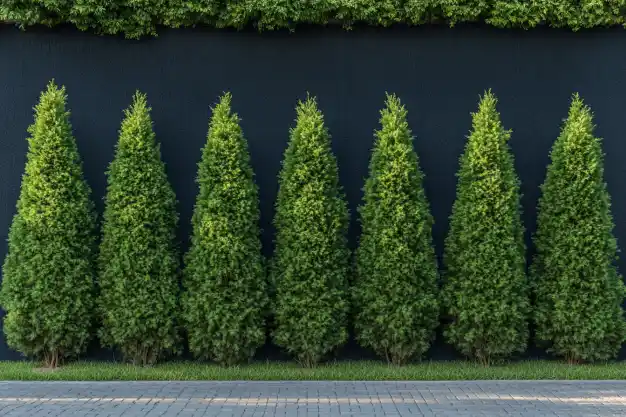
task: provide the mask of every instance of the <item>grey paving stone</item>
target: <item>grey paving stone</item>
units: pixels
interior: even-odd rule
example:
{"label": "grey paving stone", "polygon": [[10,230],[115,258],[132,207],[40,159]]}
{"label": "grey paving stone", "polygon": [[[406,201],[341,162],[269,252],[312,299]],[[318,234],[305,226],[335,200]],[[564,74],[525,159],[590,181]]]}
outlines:
{"label": "grey paving stone", "polygon": [[68,416],[97,417],[302,417],[384,416],[391,417],[416,416],[445,417],[503,416],[511,417],[560,416],[584,417],[626,416],[626,381],[541,381],[395,382],[233,382],[0,382],[0,416],[15,417],[64,417]]}

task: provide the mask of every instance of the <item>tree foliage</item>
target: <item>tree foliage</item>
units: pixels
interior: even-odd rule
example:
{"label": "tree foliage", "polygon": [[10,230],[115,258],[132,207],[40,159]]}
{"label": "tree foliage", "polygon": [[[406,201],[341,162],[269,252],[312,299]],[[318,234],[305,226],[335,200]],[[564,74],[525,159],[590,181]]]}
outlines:
{"label": "tree foliage", "polygon": [[77,355],[84,351],[90,339],[94,315],[94,274],[96,221],[93,203],[90,199],[91,190],[83,178],[82,165],[66,108],[65,87],[59,88],[51,81],[35,109],[35,122],[29,128],[27,161],[15,217],[9,232],[8,253],[4,264],[1,297],[2,306],[6,312],[3,328],[9,346],[26,355],[44,360],[47,366],[55,367],[65,358]]}
{"label": "tree foliage", "polygon": [[496,107],[497,101],[492,92],[487,92],[480,102],[478,112],[473,115],[473,126],[464,153],[461,158],[458,176],[457,194],[450,221],[450,231],[445,243],[444,263],[446,271],[443,294],[446,315],[451,322],[445,333],[448,341],[464,354],[485,363],[523,351],[527,345],[529,304],[528,287],[525,272],[525,250],[520,212],[519,182],[514,169],[513,158],[507,143],[511,134],[502,127]]}
{"label": "tree foliage", "polygon": [[213,359],[224,365],[233,365],[237,363],[248,361],[265,340],[264,315],[267,302],[267,296],[258,222],[260,217],[258,195],[245,139],[240,128],[238,116],[231,112],[231,94],[225,94],[214,108],[207,140],[199,167],[197,182],[200,188],[192,220],[193,232],[191,247],[187,255],[183,282],[185,289],[182,300],[185,327],[189,338],[190,349],[197,357]]}
{"label": "tree foliage", "polygon": [[605,360],[616,356],[626,335],[624,316],[621,305],[624,299],[624,284],[615,267],[617,244],[612,232],[614,226],[610,210],[610,199],[603,177],[603,158],[600,139],[594,136],[591,111],[576,94],[572,101],[568,117],[552,149],[551,158],[539,203],[538,228],[535,236],[536,256],[531,270],[535,301],[536,337],[541,344],[548,346],[551,351],[571,362]]}
{"label": "tree foliage", "polygon": [[575,30],[598,27],[621,25],[625,24],[626,8],[626,0],[604,0],[600,1],[590,0],[512,0],[496,0],[493,4],[487,22],[499,27],[513,27],[532,28],[546,23],[553,27],[562,28],[567,27]]}
{"label": "tree foliage", "polygon": [[347,338],[346,324],[348,307],[347,282],[349,254],[346,237],[349,214],[339,182],[337,164],[331,150],[330,138],[315,99],[309,98],[297,105],[297,118],[284,159],[279,179],[279,189],[274,222],[277,230],[275,251],[272,263],[271,282],[275,289],[274,312],[275,327],[273,335],[275,343],[290,352],[305,366],[311,366],[318,362],[328,353],[345,342]]}
{"label": "tree foliage", "polygon": [[401,364],[415,356],[419,357],[425,353],[433,339],[439,316],[438,295],[438,272],[431,232],[433,221],[422,185],[423,175],[419,168],[418,158],[413,148],[412,137],[406,118],[407,112],[397,97],[390,95],[387,99],[386,107],[381,113],[381,130],[376,132],[376,140],[370,164],[369,175],[365,187],[364,203],[360,208],[362,233],[357,254],[357,279],[354,289],[355,308],[357,312],[355,324],[358,339],[361,344],[372,349],[392,363]]}
{"label": "tree foliage", "polygon": [[206,25],[219,28],[230,27],[240,29],[251,25],[261,29],[293,28],[300,24],[323,24],[338,23],[348,27],[356,23],[385,26],[396,24],[408,24],[412,25],[442,22],[452,25],[468,22],[483,22],[499,27],[511,27],[530,28],[541,25],[556,27],[566,27],[576,30],[601,26],[622,26],[626,20],[626,0],[382,0],[317,0],[313,2],[306,0],[193,0],[181,1],[159,0],[144,0],[140,2],[125,0],[102,2],[95,0],[3,0],[0,4],[0,19],[15,23],[22,27],[39,24],[52,25],[63,23],[70,23],[83,30],[90,29],[102,34],[115,34],[122,33],[131,38],[156,34],[157,25],[172,27]]}
{"label": "tree foliage", "polygon": [[177,334],[176,323],[179,263],[175,241],[175,231],[178,220],[175,195],[169,183],[152,128],[150,112],[145,95],[137,93],[130,108],[125,113],[116,150],[115,157],[108,170],[108,185],[105,203],[103,234],[99,263],[100,271],[100,293],[99,306],[103,325],[101,336],[105,344],[120,349],[124,356],[135,363],[143,365],[153,363],[169,351],[176,351]]}

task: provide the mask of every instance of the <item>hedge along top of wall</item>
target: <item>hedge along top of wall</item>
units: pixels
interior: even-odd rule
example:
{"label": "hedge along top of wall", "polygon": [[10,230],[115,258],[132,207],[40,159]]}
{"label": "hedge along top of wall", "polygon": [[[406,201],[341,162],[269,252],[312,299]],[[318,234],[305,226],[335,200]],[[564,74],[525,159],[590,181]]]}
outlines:
{"label": "hedge along top of wall", "polygon": [[623,25],[626,20],[626,0],[107,0],[0,0],[0,20],[16,23],[22,28],[32,25],[41,24],[50,26],[62,23],[70,23],[84,30],[90,29],[102,34],[114,34],[123,33],[130,38],[156,34],[156,27],[160,25],[173,27],[201,25],[220,28],[230,27],[240,29],[253,26],[262,29],[293,28],[298,24],[321,24],[338,23],[348,27],[355,23],[364,23],[383,26],[398,24],[417,25],[431,23],[446,23],[452,25],[463,22],[482,22],[499,27],[511,27],[530,28],[540,25],[548,25],[554,27],[566,27],[576,30],[601,26]]}

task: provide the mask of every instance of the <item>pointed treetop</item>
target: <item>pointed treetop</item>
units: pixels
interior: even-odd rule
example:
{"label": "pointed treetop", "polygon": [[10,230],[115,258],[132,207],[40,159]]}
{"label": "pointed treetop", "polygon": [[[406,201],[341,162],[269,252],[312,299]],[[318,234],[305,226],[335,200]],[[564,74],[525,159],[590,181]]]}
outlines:
{"label": "pointed treetop", "polygon": [[488,155],[495,155],[500,153],[501,149],[509,140],[511,136],[511,130],[507,130],[503,127],[497,107],[498,100],[491,90],[486,90],[484,94],[480,99],[478,110],[472,113],[472,128],[466,146],[466,151],[472,154],[471,161],[471,166],[486,168],[489,166]]}
{"label": "pointed treetop", "polygon": [[578,93],[572,94],[571,104],[568,113],[568,122],[572,127],[576,127],[591,131],[595,128],[592,121],[593,119],[593,114],[589,106],[586,105],[583,100]]}
{"label": "pointed treetop", "polygon": [[380,111],[382,112],[386,111],[384,110],[398,111],[404,114],[407,114],[406,110],[404,106],[399,98],[395,93],[390,93],[386,92],[386,107]]}
{"label": "pointed treetop", "polygon": [[479,104],[477,113],[472,113],[473,116],[477,116],[483,114],[487,115],[492,116],[499,121],[500,117],[499,113],[497,111],[498,98],[494,95],[490,89],[485,91],[481,97],[479,97]]}
{"label": "pointed treetop", "polygon": [[58,87],[53,80],[48,83],[46,90],[42,92],[38,103],[33,109],[35,114],[34,123],[30,125],[26,130],[31,136],[27,139],[30,152],[48,151],[44,150],[49,146],[57,146],[50,144],[61,142],[66,146],[70,145],[66,142],[72,138],[71,124],[69,120],[70,113],[66,108],[66,101],[67,99],[65,87]]}
{"label": "pointed treetop", "polygon": [[[593,122],[593,114],[590,108],[584,102],[577,92],[572,97],[567,117],[562,124],[560,134],[551,152],[552,155],[566,149],[572,150],[579,149],[579,154],[587,158],[596,158],[602,154],[601,145],[600,146],[601,139],[594,135],[595,126]],[[570,158],[574,155],[570,151]]]}
{"label": "pointed treetop", "polygon": [[406,118],[408,113],[401,101],[395,94],[386,93],[386,104],[384,108],[380,110],[381,117],[380,122],[383,130],[392,126],[392,125],[397,127],[398,122],[402,128],[408,130],[410,132]]}
{"label": "pointed treetop", "polygon": [[147,145],[152,146],[154,142],[154,133],[152,129],[152,122],[150,114],[151,108],[148,104],[146,94],[136,91],[133,97],[133,101],[130,107],[124,111],[124,118],[122,122],[119,143],[120,146],[126,146],[133,144],[143,146]]}
{"label": "pointed treetop", "polygon": [[[471,113],[473,120],[473,126],[474,130],[481,128],[487,128],[491,129],[495,128],[499,130],[501,129],[500,115],[497,109],[498,100],[496,96],[492,93],[491,89],[485,91],[483,95],[479,99],[478,112]],[[506,141],[510,137],[508,135],[502,138]]]}
{"label": "pointed treetop", "polygon": [[571,98],[571,102],[568,114],[569,117],[577,117],[582,116],[583,118],[587,118],[584,116],[590,116],[592,113],[590,108],[585,104],[583,100],[578,93],[574,93]]}
{"label": "pointed treetop", "polygon": [[323,117],[320,110],[318,108],[317,97],[313,96],[307,91],[307,96],[305,100],[299,100],[297,106],[297,114],[299,120],[303,116],[318,116],[321,120]]}
{"label": "pointed treetop", "polygon": [[218,105],[223,105],[230,106],[232,101],[232,96],[231,92],[227,91],[225,91],[220,98]]}
{"label": "pointed treetop", "polygon": [[62,101],[65,101],[66,97],[66,91],[65,86],[58,87],[54,79],[51,79],[47,85],[46,89],[40,93],[40,103],[36,106],[38,107],[45,103],[52,101],[56,99],[62,98]]}
{"label": "pointed treetop", "polygon": [[217,104],[210,108],[212,115],[210,119],[209,128],[209,140],[224,139],[218,136],[214,133],[218,133],[226,129],[230,131],[234,128],[239,130],[239,118],[237,114],[232,112],[231,108],[232,96],[230,92],[225,92],[220,98]]}
{"label": "pointed treetop", "polygon": [[590,108],[585,104],[578,94],[573,94],[567,118],[562,125],[560,133],[551,151],[551,165],[561,166],[569,170],[573,165],[578,168],[569,171],[571,175],[580,181],[584,178],[592,183],[598,179],[602,178],[603,171],[601,139],[594,134],[593,114]]}
{"label": "pointed treetop", "polygon": [[69,112],[66,111],[65,106],[67,97],[66,94],[66,90],[64,86],[58,87],[55,83],[53,78],[47,85],[46,90],[41,92],[39,102],[34,108],[35,113],[37,117],[44,116],[50,110],[54,110],[53,114],[57,114],[61,113],[65,115],[69,116]]}
{"label": "pointed treetop", "polygon": [[231,112],[231,108],[232,96],[230,92],[225,92],[220,98],[218,102],[215,106],[211,107],[211,111],[214,117],[228,117]]}
{"label": "pointed treetop", "polygon": [[484,105],[490,107],[495,107],[497,104],[497,98],[490,88],[484,91],[482,96],[479,96],[479,108],[480,108]]}
{"label": "pointed treetop", "polygon": [[291,134],[291,138],[289,146],[290,150],[298,149],[303,146],[306,148],[311,147],[319,147],[320,150],[326,148],[330,149],[330,143],[329,141],[330,135],[324,123],[324,117],[317,104],[317,99],[307,93],[307,97],[305,101],[299,100],[297,104],[296,111],[297,115],[296,120],[296,126],[290,129]]}
{"label": "pointed treetop", "polygon": [[147,95],[138,90],[133,94],[132,100],[133,101],[129,109],[125,110],[127,114],[140,114],[152,111],[148,104],[147,99]]}

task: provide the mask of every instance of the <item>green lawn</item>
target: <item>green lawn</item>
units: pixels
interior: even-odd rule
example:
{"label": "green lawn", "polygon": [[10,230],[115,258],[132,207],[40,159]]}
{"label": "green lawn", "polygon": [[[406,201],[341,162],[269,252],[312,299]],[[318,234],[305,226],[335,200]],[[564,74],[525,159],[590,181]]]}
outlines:
{"label": "green lawn", "polygon": [[486,367],[468,362],[427,362],[401,367],[389,366],[380,362],[341,362],[326,364],[313,369],[304,369],[293,363],[258,363],[232,368],[221,368],[215,365],[186,362],[168,363],[146,368],[142,368],[124,364],[95,362],[84,362],[72,363],[53,371],[40,370],[33,362],[0,362],[0,380],[198,380],[475,380],[498,379],[626,379],[626,363],[617,363],[590,365],[572,365],[550,361],[529,361]]}

